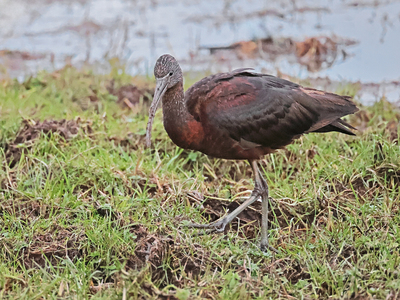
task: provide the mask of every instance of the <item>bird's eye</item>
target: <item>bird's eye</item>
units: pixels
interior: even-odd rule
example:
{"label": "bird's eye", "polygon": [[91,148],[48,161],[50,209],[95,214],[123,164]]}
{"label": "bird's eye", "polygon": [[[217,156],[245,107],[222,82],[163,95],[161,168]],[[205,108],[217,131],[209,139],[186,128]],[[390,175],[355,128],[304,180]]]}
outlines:
{"label": "bird's eye", "polygon": [[173,72],[171,72],[170,71],[169,76],[172,76],[173,74]]}

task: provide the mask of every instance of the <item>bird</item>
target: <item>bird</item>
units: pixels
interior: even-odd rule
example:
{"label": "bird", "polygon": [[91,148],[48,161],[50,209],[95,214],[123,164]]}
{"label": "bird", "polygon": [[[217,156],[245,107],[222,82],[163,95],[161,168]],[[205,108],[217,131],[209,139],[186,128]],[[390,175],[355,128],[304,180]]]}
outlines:
{"label": "bird", "polygon": [[249,198],[233,211],[216,221],[206,224],[192,223],[186,226],[193,228],[201,228],[211,233],[223,233],[226,226],[251,204],[261,198],[262,205],[261,236],[260,249],[265,252],[271,251],[278,252],[268,241],[268,214],[269,188],[259,169],[257,162],[262,157],[286,146],[304,134],[311,133],[322,133],[334,131],[353,136],[355,128],[341,118],[357,112],[358,108],[349,96],[343,96],[307,87],[270,75],[258,73],[249,67],[208,76],[195,83],[185,93],[183,85],[183,72],[178,62],[171,54],[164,54],[157,59],[154,69],[156,84],[153,100],[150,107],[145,139],[146,147],[151,147],[151,134],[152,126],[158,106],[162,102],[164,128],[172,141],[179,147],[200,152],[212,157],[231,160],[248,160],[254,174],[254,188]]}

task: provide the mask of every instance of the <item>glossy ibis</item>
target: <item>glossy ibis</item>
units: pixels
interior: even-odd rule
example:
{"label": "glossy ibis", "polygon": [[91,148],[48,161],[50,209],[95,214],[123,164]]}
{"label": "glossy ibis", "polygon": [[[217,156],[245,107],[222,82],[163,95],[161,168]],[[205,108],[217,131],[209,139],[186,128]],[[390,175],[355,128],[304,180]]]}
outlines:
{"label": "glossy ibis", "polygon": [[302,86],[292,82],[269,75],[256,73],[249,69],[239,69],[231,72],[215,74],[204,78],[192,86],[184,94],[182,71],[176,59],[169,54],[160,56],[155,65],[154,72],[156,80],[156,88],[149,114],[149,120],[147,125],[146,146],[151,146],[151,128],[158,105],[162,99],[164,126],[169,136],[176,145],[182,148],[196,150],[216,158],[248,160],[253,170],[255,178],[255,186],[250,197],[235,210],[228,215],[210,224],[191,224],[190,227],[210,229],[211,232],[223,232],[225,227],[241,212],[261,196],[262,202],[262,217],[261,248],[264,252],[267,248],[276,251],[268,242],[268,186],[257,166],[257,160],[263,156],[287,145],[304,133],[336,131],[350,135],[354,135],[351,129],[356,129],[340,118],[353,113],[359,110],[348,96],[341,96]]}

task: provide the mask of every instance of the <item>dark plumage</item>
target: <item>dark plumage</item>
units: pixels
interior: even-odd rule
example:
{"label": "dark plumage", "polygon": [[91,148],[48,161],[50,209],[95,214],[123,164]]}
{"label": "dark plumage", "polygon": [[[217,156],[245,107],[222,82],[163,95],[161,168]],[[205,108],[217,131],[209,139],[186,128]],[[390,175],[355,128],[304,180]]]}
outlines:
{"label": "dark plumage", "polygon": [[355,129],[340,118],[358,110],[350,98],[309,88],[269,75],[256,73],[249,69],[241,69],[226,73],[222,73],[206,77],[196,83],[184,94],[182,72],[176,60],[171,55],[163,55],[157,60],[154,71],[157,85],[150,113],[146,141],[148,147],[151,142],[151,127],[156,110],[161,99],[163,103],[164,126],[168,134],[175,144],[182,148],[196,150],[214,157],[229,159],[248,159],[255,174],[255,188],[250,198],[237,209],[225,218],[211,224],[205,225],[192,224],[192,227],[208,228],[219,232],[245,208],[259,197],[263,199],[263,214],[261,247],[274,249],[267,243],[268,186],[258,170],[256,160],[263,156],[287,145],[304,133],[337,131],[346,134],[355,135],[350,129]]}

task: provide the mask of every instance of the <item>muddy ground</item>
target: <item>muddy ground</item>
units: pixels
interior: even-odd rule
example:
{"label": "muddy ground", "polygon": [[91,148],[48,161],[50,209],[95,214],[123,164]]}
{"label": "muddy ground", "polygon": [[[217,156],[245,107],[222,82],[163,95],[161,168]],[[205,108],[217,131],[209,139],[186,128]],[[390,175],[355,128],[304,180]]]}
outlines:
{"label": "muddy ground", "polygon": [[[233,271],[250,287],[254,295],[262,293],[263,285],[259,279],[263,276],[271,276],[280,282],[284,279],[291,285],[312,280],[313,275],[306,262],[285,253],[277,259],[253,257],[260,261],[257,276],[251,276],[249,267],[239,259],[227,263],[222,257],[229,255],[229,247],[219,249],[218,254],[200,242],[188,241],[187,235],[196,234],[182,229],[182,224],[190,218],[181,213],[173,217],[171,225],[153,227],[134,219],[132,212],[122,212],[112,204],[85,200],[83,208],[95,216],[107,219],[117,231],[127,227],[132,237],[133,251],[116,247],[110,249],[109,255],[114,256],[124,265],[123,271],[113,274],[103,271],[107,264],[100,262],[93,265],[97,277],[90,282],[90,293],[94,294],[121,287],[123,281],[134,279],[141,289],[133,293],[144,299],[146,295],[162,299],[181,299],[172,291],[168,291],[167,286],[172,285],[176,288],[193,289],[210,272],[221,272],[228,267]],[[1,190],[12,197],[3,198],[0,205],[0,216],[15,216],[22,225],[28,227],[39,219],[48,220],[50,225],[18,242],[7,240],[2,242],[6,262],[19,261],[19,268],[36,269],[56,267],[67,259],[73,263],[86,259],[95,251],[95,245],[87,242],[89,238],[84,228],[74,225],[64,226],[58,224],[58,218],[79,218],[74,208],[68,209],[59,204],[47,204],[42,201],[18,192],[17,169],[21,168],[27,171],[31,167],[21,158],[29,155],[38,143],[48,140],[53,140],[60,145],[72,143],[82,138],[87,138],[95,144],[102,143],[96,135],[96,125],[78,118],[73,120],[22,120],[19,131],[3,145],[4,163],[8,176],[2,178]],[[271,198],[270,228],[283,231],[274,240],[274,245],[284,253],[293,246],[293,240],[307,238],[309,244],[317,243],[317,236],[307,236],[307,232],[314,227],[322,231],[331,231],[342,221],[347,221],[350,206],[365,203],[384,190],[398,189],[400,185],[400,170],[393,165],[383,164],[389,155],[382,141],[376,141],[373,153],[375,178],[371,175],[347,180],[339,179],[326,182],[324,186],[325,193],[334,195],[300,202],[289,198]],[[222,199],[218,192],[213,194],[184,189],[177,195],[173,205],[185,205],[200,213],[203,222],[214,221],[240,205],[241,200]],[[359,129],[361,135],[370,131],[370,124],[378,117],[386,121],[378,125],[389,143],[394,146],[398,145],[398,127],[400,115],[387,101],[383,100],[374,109],[364,108],[350,118],[350,122]],[[247,195],[251,170],[249,166],[241,162],[219,161],[211,172],[204,170],[205,181],[209,190],[228,183],[232,195],[236,193]],[[121,181],[126,193],[134,195],[138,189],[146,192],[149,198],[160,199],[161,204],[175,194],[173,183],[166,179],[161,180],[154,172],[148,180],[145,175],[140,179]],[[248,243],[257,243],[261,218],[261,202],[256,202],[239,215],[237,220],[227,227],[225,233],[234,232]],[[135,106],[148,104],[151,91],[127,84],[115,90],[111,81],[107,89],[120,109],[137,113]],[[287,177],[295,178],[296,174],[302,173],[297,161],[302,160],[312,163],[320,154],[318,149],[313,146],[301,153],[288,149],[279,153],[283,160],[279,176],[283,180]],[[324,256],[333,269],[344,260],[354,265],[375,248],[369,244],[356,248],[348,243],[339,253],[332,248],[326,248]],[[129,134],[126,138],[116,137],[105,137],[104,141],[131,153],[144,147],[143,134]],[[387,224],[371,227],[366,220],[364,225],[354,225],[357,233],[365,236],[369,231],[382,232],[389,229]],[[88,199],[95,198],[90,182],[76,186],[73,193]],[[326,298],[334,292],[329,284],[321,284],[316,291],[321,298]],[[201,297],[213,299],[222,290],[217,287],[202,290]],[[179,155],[185,162],[183,168],[189,170],[194,167],[189,152],[184,151]],[[15,282],[9,278],[3,287],[5,291],[12,292]],[[162,158],[175,147],[169,143],[167,151],[163,148],[156,150]],[[68,295],[68,285],[60,287],[60,295]],[[111,198],[115,191],[98,191],[102,195]],[[294,294],[282,288],[283,297],[291,298]],[[391,211],[393,216],[397,214],[400,205],[394,204]],[[387,120],[378,112],[393,111]],[[13,230],[10,223],[2,226],[4,231]],[[350,213],[358,216],[359,211],[355,210]],[[160,218],[154,221],[159,224]],[[224,239],[232,239],[226,235]],[[101,100],[93,98],[94,102]]]}

